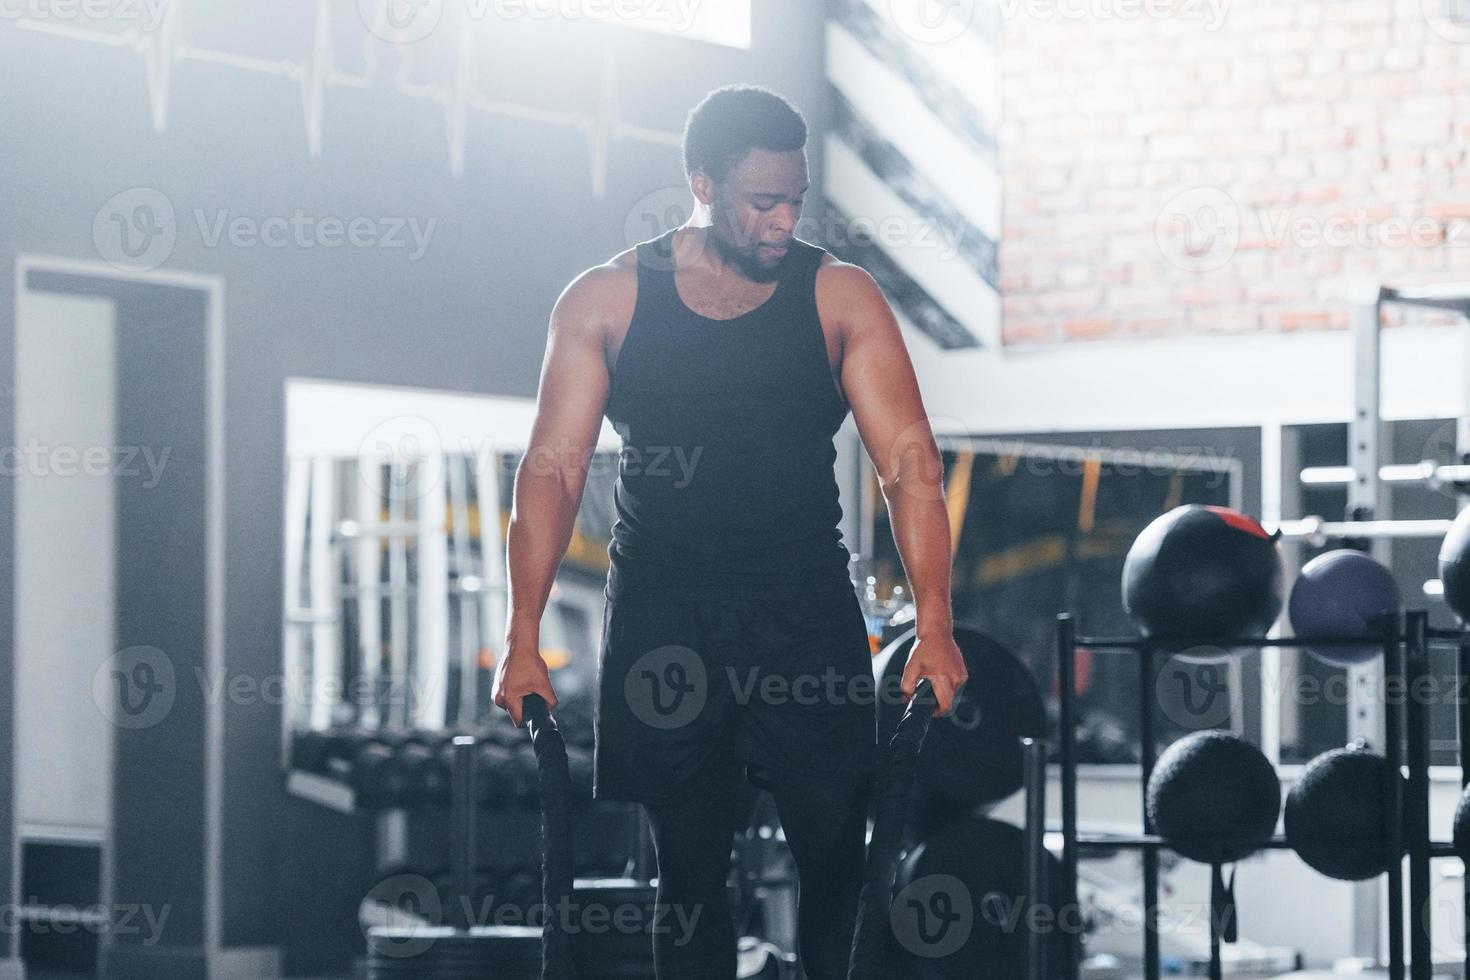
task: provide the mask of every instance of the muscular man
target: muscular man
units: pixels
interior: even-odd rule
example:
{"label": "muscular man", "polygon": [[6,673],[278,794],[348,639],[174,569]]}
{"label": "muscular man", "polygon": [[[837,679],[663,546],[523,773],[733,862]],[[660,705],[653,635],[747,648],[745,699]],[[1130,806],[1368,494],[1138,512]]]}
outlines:
{"label": "muscular man", "polygon": [[944,714],[967,676],[951,634],[949,529],[937,450],[897,322],[872,277],[794,235],[808,185],[805,120],[789,102],[763,88],[736,86],[714,91],[688,116],[684,145],[686,172],[698,207],[691,222],[586,271],[568,286],[553,309],[530,449],[517,474],[508,540],[510,619],[494,697],[520,723],[521,698],[533,691],[556,703],[539,647],[538,626],[581,499],[586,472],[604,413],[622,437],[601,652],[595,764],[595,795],[645,805],[657,853],[660,905],[678,907],[693,929],[654,937],[659,980],[718,980],[735,976],[735,943],[726,888],[740,777],[752,774],[771,790],[800,876],[799,952],[809,980],[843,977],[863,864],[866,787],[876,752],[870,652],[841,537],[833,438],[850,410],[877,472],[917,608],[918,638],[902,682],[907,697],[921,677],[931,678]]}

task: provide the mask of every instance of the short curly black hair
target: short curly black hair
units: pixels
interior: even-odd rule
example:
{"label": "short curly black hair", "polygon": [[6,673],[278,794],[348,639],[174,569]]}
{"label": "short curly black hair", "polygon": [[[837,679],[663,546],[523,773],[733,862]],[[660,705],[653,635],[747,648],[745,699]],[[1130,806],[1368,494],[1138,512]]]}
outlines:
{"label": "short curly black hair", "polygon": [[808,126],[801,112],[785,98],[764,87],[740,84],[727,86],[710,92],[689,114],[684,131],[684,152],[686,176],[700,171],[716,181],[723,181],[734,167],[753,149],[783,152],[804,148],[808,137]]}

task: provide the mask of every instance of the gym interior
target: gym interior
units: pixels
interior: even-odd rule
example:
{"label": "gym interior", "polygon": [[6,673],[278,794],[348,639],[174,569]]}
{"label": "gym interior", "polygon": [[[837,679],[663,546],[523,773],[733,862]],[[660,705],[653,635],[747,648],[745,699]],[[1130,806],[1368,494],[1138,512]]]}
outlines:
{"label": "gym interior", "polygon": [[[867,846],[895,848],[863,899],[874,951],[853,976],[1082,980],[1162,977],[1465,977],[1470,805],[1461,810],[1470,694],[1470,438],[1470,5],[1460,0],[257,0],[0,0],[0,265],[0,738],[0,979],[653,977],[655,846],[637,804],[592,798],[594,727],[610,547],[627,447],[605,420],[538,635],[558,704],[521,729],[492,700],[507,623],[507,546],[518,470],[528,461],[552,308],[569,281],[633,247],[700,218],[681,150],[691,108],[732,83],[777,91],[805,116],[810,187],[794,234],[872,276],[901,330],[942,470],[955,635],[970,677],[951,714],[929,720],[879,700],[877,745],[905,778],[897,813],[875,814]],[[897,679],[915,642],[915,606],[887,486],[851,414],[832,440],[850,582],[867,628],[875,682]],[[742,977],[799,978],[796,870],[769,794],[751,787],[732,846],[728,883]],[[554,927],[534,913],[561,874],[591,915]],[[632,461],[681,474],[680,455]]]}

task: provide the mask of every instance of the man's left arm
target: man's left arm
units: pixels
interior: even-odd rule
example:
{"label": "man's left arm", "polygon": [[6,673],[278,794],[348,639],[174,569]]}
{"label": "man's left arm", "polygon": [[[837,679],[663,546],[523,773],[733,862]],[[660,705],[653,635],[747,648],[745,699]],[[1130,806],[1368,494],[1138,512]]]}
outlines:
{"label": "man's left arm", "polygon": [[823,321],[837,326],[844,343],[840,377],[864,446],[875,468],[888,509],[892,530],[915,602],[917,639],[903,677],[903,691],[910,697],[920,677],[931,679],[942,713],[950,712],[955,694],[968,678],[963,658],[954,641],[951,602],[951,532],[944,494],[942,461],[922,402],[920,390],[898,323],[878,285],[864,269],[843,263],[830,263],[820,270],[817,301]]}

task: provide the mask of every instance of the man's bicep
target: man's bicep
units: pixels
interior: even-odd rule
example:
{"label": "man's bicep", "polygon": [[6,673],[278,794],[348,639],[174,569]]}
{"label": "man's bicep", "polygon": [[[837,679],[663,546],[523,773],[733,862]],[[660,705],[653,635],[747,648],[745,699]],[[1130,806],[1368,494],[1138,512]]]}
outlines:
{"label": "man's bicep", "polygon": [[604,349],[603,313],[584,283],[574,283],[559,299],[550,319],[547,347],[538,388],[537,405],[529,450],[541,464],[554,463],[564,475],[585,474],[586,463],[597,443],[610,384]]}
{"label": "man's bicep", "polygon": [[843,383],[860,436],[882,482],[886,485],[897,479],[909,463],[925,455],[932,445],[932,436],[916,376],[897,320],[878,287],[864,274],[862,283],[852,290],[844,315],[845,342],[842,373]]}

